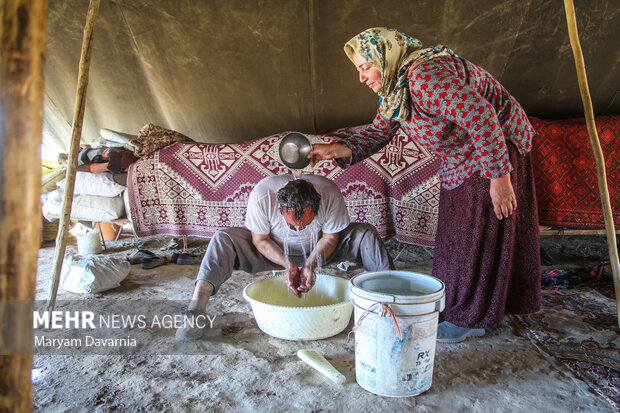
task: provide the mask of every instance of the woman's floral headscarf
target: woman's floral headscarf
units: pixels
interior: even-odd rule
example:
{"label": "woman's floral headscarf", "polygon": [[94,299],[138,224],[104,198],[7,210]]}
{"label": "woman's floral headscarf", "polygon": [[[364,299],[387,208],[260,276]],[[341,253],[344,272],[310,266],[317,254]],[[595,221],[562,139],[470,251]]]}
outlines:
{"label": "woman's floral headscarf", "polygon": [[347,42],[344,47],[345,52],[352,62],[354,54],[358,53],[381,71],[382,81],[382,87],[379,93],[381,100],[379,111],[385,118],[401,121],[409,117],[410,98],[407,75],[410,68],[415,66],[421,62],[438,56],[455,55],[452,51],[446,47],[441,45],[426,48],[422,48],[422,43],[418,40],[394,29],[379,27],[365,30]]}

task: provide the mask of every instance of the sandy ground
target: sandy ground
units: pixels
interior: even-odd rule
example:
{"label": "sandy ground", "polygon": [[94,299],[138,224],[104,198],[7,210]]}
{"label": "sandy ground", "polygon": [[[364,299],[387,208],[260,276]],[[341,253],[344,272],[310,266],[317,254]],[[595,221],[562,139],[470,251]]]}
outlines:
{"label": "sandy ground", "polygon": [[[175,344],[174,329],[162,329],[149,335],[149,343],[140,343],[137,349],[115,351],[107,355],[34,355],[34,410],[49,412],[82,411],[283,411],[293,410],[308,412],[401,411],[405,409],[422,412],[524,412],[613,411],[609,403],[572,378],[569,370],[542,355],[510,318],[483,337],[470,339],[458,344],[437,344],[432,388],[418,397],[392,398],[378,396],[362,389],[355,381],[354,339],[347,341],[347,334],[352,324],[342,333],[329,339],[313,341],[285,341],[266,335],[257,327],[250,305],[242,297],[243,288],[258,277],[267,275],[236,272],[209,304],[206,312],[215,317],[214,328],[196,342]],[[59,289],[58,298],[60,305],[66,300],[84,300],[89,304],[105,302],[110,305],[148,300],[173,302],[181,309],[190,297],[197,266],[183,266],[170,263],[148,271],[135,264],[119,288],[93,296],[76,295]],[[169,256],[180,248],[172,237],[154,237],[138,240],[128,237],[108,244],[106,255],[124,257],[139,245],[161,255]],[[399,268],[430,274],[432,263],[432,250],[389,241],[389,246]],[[296,353],[301,348],[315,348],[347,377],[344,385],[335,384],[297,358]],[[54,250],[53,246],[40,249],[36,298],[46,300]],[[576,243],[577,259],[585,247],[585,256],[593,249],[605,250],[604,242],[588,240]],[[207,240],[189,239],[189,250],[199,253],[205,250]],[[362,270],[358,268],[345,272],[331,266],[327,272],[349,278]],[[557,255],[566,249],[560,241],[548,243],[548,251]],[[76,253],[76,246],[68,246],[68,253]]]}

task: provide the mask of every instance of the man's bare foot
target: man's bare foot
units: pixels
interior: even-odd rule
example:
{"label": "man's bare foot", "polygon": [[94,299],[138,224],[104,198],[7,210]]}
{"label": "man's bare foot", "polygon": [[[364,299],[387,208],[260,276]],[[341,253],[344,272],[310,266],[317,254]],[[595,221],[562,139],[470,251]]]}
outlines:
{"label": "man's bare foot", "polygon": [[200,338],[205,330],[209,325],[210,321],[207,316],[205,309],[209,299],[214,290],[213,286],[210,282],[203,280],[197,280],[192,299],[188,305],[188,309],[183,312],[184,318],[184,325],[177,329],[175,336],[176,340],[181,341],[192,340],[196,340]]}

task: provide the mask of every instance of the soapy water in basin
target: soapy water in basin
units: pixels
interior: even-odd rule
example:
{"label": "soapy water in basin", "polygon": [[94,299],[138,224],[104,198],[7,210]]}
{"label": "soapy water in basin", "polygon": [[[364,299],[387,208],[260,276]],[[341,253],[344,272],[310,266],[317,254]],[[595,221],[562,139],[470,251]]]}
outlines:
{"label": "soapy water in basin", "polygon": [[248,296],[253,299],[262,303],[279,306],[300,308],[309,307],[325,306],[340,303],[349,299],[347,280],[318,273],[315,285],[311,291],[304,293],[300,299],[291,292],[284,282],[282,275],[271,277],[254,283],[248,287],[247,292]]}

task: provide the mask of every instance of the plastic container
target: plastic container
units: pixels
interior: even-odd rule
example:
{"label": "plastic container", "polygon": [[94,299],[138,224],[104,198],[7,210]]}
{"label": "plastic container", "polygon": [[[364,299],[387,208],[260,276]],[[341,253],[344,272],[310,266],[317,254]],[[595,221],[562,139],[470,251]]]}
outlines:
{"label": "plastic container", "polygon": [[105,241],[112,241],[117,239],[118,235],[122,229],[122,225],[116,224],[109,222],[99,222],[95,225],[101,230],[101,239]]}
{"label": "plastic container", "polygon": [[349,285],[348,280],[324,274],[318,273],[315,285],[311,291],[303,294],[301,298],[296,297],[285,284],[281,274],[253,282],[244,289],[243,296],[251,304],[255,319],[260,329],[267,334],[277,338],[289,340],[316,340],[331,337],[343,331],[349,323],[353,310],[349,297]]}
{"label": "plastic container", "polygon": [[82,256],[92,254],[99,254],[102,250],[102,245],[101,245],[99,232],[97,229],[93,229],[81,235],[77,235],[76,238],[77,240],[78,254]]}
{"label": "plastic container", "polygon": [[[361,387],[375,394],[391,397],[407,397],[419,395],[431,388],[439,311],[443,310],[445,301],[444,284],[436,278],[414,272],[400,271],[376,271],[355,276],[350,280],[355,316],[355,356],[356,380]],[[402,340],[399,336],[398,327],[402,335]]]}

